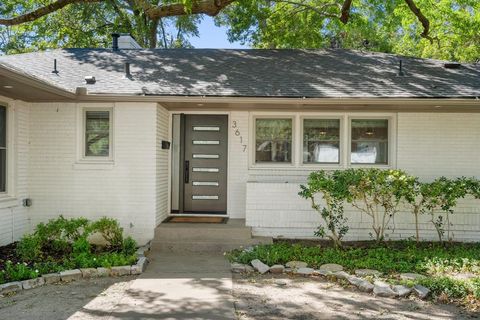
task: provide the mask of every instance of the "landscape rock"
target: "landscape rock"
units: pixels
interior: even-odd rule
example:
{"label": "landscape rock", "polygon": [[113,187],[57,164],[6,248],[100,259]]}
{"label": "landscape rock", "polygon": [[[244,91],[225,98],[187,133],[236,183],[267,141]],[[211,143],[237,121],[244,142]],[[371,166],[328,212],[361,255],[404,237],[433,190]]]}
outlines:
{"label": "landscape rock", "polygon": [[263,274],[269,271],[269,266],[260,261],[261,260],[256,259],[251,261],[251,265],[253,266],[255,270],[262,274]]}
{"label": "landscape rock", "polygon": [[382,281],[376,280],[374,283],[373,293],[377,296],[384,297],[396,297],[397,295],[397,293],[391,289],[390,285],[389,284]]}
{"label": "landscape rock", "polygon": [[72,270],[68,270],[60,272],[60,276],[61,280],[62,281],[66,282],[79,280],[82,279],[82,272],[78,269],[74,269]]}
{"label": "landscape rock", "polygon": [[338,264],[325,264],[320,266],[319,271],[334,273],[338,272],[343,271],[344,267]]}
{"label": "landscape rock", "polygon": [[284,271],[286,273],[292,273],[293,271],[293,269],[291,268],[285,268]]}
{"label": "landscape rock", "polygon": [[427,288],[421,285],[415,285],[413,288],[414,293],[421,299],[425,299],[430,294],[430,290]]}
{"label": "landscape rock", "polygon": [[359,269],[355,270],[355,275],[359,277],[372,276],[377,277],[381,275],[382,274],[380,271],[372,269]]}
{"label": "landscape rock", "polygon": [[426,278],[426,276],[420,274],[414,273],[403,273],[399,275],[402,280],[417,280]]}
{"label": "landscape rock", "polygon": [[308,264],[304,262],[300,261],[289,261],[291,262],[287,262],[285,266],[288,268],[294,269],[305,268],[309,265]]}
{"label": "landscape rock", "polygon": [[30,279],[22,281],[22,288],[25,290],[27,290],[42,286],[45,284],[45,279],[41,277],[37,277],[39,278],[31,279]]}
{"label": "landscape rock", "polygon": [[231,271],[234,273],[242,273],[246,272],[246,266],[244,264],[236,263],[232,263],[231,266]]}
{"label": "landscape rock", "polygon": [[394,288],[393,289],[397,294],[397,296],[402,297],[407,297],[412,292],[412,288],[402,285],[396,285],[392,287]]}
{"label": "landscape rock", "polygon": [[303,267],[301,268],[299,268],[295,270],[294,269],[294,273],[298,275],[308,276],[313,274],[314,273],[314,269],[313,268]]}
{"label": "landscape rock", "polygon": [[97,276],[100,277],[104,277],[109,276],[110,272],[111,271],[107,268],[101,267],[96,268],[97,270]]}
{"label": "landscape rock", "polygon": [[346,279],[350,282],[349,283],[357,287],[360,291],[367,292],[372,292],[375,286],[368,281],[364,279],[355,276],[351,276]]}
{"label": "landscape rock", "polygon": [[131,269],[131,267],[129,266],[115,266],[117,267],[112,267],[110,270],[110,276],[115,276],[113,277],[120,276],[130,275]]}
{"label": "landscape rock", "polygon": [[459,273],[452,276],[454,279],[461,280],[469,280],[476,277],[476,275],[472,273]]}
{"label": "landscape rock", "polygon": [[248,273],[253,273],[255,271],[253,267],[249,265],[245,265],[245,272]]}
{"label": "landscape rock", "polygon": [[80,269],[83,278],[91,278],[99,276],[96,268],[82,268]]}
{"label": "landscape rock", "polygon": [[44,278],[45,284],[54,284],[60,282],[61,278],[59,273],[52,273],[48,274],[42,275],[43,280]]}
{"label": "landscape rock", "polygon": [[328,276],[333,274],[333,273],[329,271],[323,270],[317,269],[319,270],[315,270],[314,273],[315,275]]}
{"label": "landscape rock", "polygon": [[270,270],[270,273],[276,274],[280,274],[284,272],[285,268],[283,265],[277,265],[279,264],[271,266],[269,272]]}
{"label": "landscape rock", "polygon": [[142,267],[140,265],[136,264],[131,266],[130,274],[133,275],[138,275],[142,273]]}
{"label": "landscape rock", "polygon": [[338,271],[340,272],[336,272],[332,274],[338,279],[345,279],[345,280],[349,278],[351,275],[344,271]]}
{"label": "landscape rock", "polygon": [[10,283],[5,283],[0,285],[0,294],[6,294],[19,291],[23,289],[22,284],[21,282],[8,282]]}

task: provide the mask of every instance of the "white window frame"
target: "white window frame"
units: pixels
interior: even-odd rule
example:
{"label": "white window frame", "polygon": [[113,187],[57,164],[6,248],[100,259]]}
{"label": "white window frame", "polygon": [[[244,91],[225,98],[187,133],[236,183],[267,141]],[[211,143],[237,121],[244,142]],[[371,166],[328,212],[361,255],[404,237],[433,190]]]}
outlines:
{"label": "white window frame", "polygon": [[[343,114],[331,115],[327,114],[323,115],[299,115],[300,127],[300,138],[298,142],[301,156],[299,160],[299,166],[308,169],[339,169],[345,167],[345,160],[343,155],[345,151],[345,134],[344,130],[345,122],[345,118]],[[339,163],[303,163],[304,125],[304,119],[313,120],[340,120],[339,127]]]}
{"label": "white window frame", "polygon": [[[297,147],[296,138],[297,118],[295,114],[289,113],[266,113],[264,114],[253,114],[250,118],[251,129],[249,135],[249,141],[251,141],[250,152],[250,163],[252,167],[261,168],[293,168],[296,166],[297,158]],[[292,122],[291,152],[291,160],[289,163],[283,162],[264,162],[256,163],[256,119],[290,119]]]}
{"label": "white window frame", "polygon": [[16,202],[16,162],[15,133],[15,112],[14,101],[4,100],[0,100],[0,105],[6,108],[6,148],[7,152],[6,157],[6,187],[4,192],[0,192],[0,208],[12,207],[18,205]]}
{"label": "white window frame", "polygon": [[[347,148],[346,156],[348,167],[355,168],[374,168],[387,169],[395,167],[396,159],[394,150],[396,150],[396,142],[394,138],[396,130],[396,116],[393,114],[370,114],[354,115],[350,114],[347,119],[348,123],[348,127]],[[351,155],[352,133],[352,120],[388,120],[388,143],[387,164],[378,164],[356,163],[351,163]]]}
{"label": "white window frame", "polygon": [[[254,170],[257,169],[313,171],[314,170],[331,170],[353,168],[375,168],[386,169],[395,168],[396,164],[396,139],[397,113],[363,112],[316,112],[308,111],[286,112],[276,112],[266,111],[264,112],[250,112],[249,121],[249,139],[251,146],[248,148],[249,152],[249,168]],[[383,119],[388,120],[388,164],[353,164],[350,162],[351,158],[351,119]],[[316,163],[303,163],[303,119],[340,119],[340,164]],[[256,127],[256,119],[260,118],[275,119],[292,119],[292,163],[277,163],[273,162],[255,163]]]}
{"label": "white window frame", "polygon": [[[114,126],[115,113],[113,104],[97,104],[93,105],[78,105],[78,118],[77,125],[78,123],[77,138],[78,142],[77,155],[79,163],[113,163],[114,159]],[[86,111],[109,111],[109,156],[86,156]]]}

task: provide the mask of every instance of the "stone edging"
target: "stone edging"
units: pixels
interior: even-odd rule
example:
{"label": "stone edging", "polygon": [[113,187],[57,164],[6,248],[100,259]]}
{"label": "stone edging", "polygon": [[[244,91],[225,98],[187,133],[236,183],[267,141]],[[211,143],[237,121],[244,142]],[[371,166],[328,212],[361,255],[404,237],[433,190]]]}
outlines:
{"label": "stone edging", "polygon": [[149,262],[145,255],[150,249],[150,242],[148,244],[137,249],[136,254],[138,259],[135,265],[118,266],[109,268],[97,267],[99,268],[86,268],[67,270],[57,273],[52,273],[43,275],[37,278],[0,284],[0,297],[3,295],[23,290],[27,290],[50,284],[54,284],[60,282],[67,282],[76,281],[84,278],[86,279],[104,277],[114,277],[130,275],[138,275],[144,272]]}
{"label": "stone edging", "polygon": [[[422,299],[427,298],[430,293],[429,289],[420,285],[416,285],[413,287],[409,287],[402,285],[391,285],[380,279],[381,274],[378,270],[362,269],[355,270],[355,276],[343,271],[343,266],[336,264],[327,264],[323,265],[317,270],[307,267],[307,263],[299,261],[292,261],[287,263],[286,266],[280,265],[274,265],[270,267],[259,260],[256,259],[251,261],[251,265],[236,263],[231,263],[231,271],[234,273],[251,273],[256,271],[261,274],[269,273],[274,274],[280,274],[284,273],[303,276],[323,276],[331,279],[340,280],[344,280],[354,286],[359,290],[363,292],[373,293],[375,296],[384,297],[407,297],[412,293]],[[402,273],[399,278],[406,280],[414,280],[426,277],[422,275],[413,273]],[[368,277],[374,280],[373,284],[367,279],[362,277]]]}

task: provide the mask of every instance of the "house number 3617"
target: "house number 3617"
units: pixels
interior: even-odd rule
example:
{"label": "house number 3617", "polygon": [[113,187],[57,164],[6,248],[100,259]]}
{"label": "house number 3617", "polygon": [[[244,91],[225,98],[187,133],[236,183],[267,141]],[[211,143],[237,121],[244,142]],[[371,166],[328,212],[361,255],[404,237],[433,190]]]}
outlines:
{"label": "house number 3617", "polygon": [[234,132],[235,136],[237,136],[240,140],[240,144],[242,145],[243,151],[244,152],[246,152],[247,146],[247,145],[243,143],[243,137],[238,127],[238,124],[236,120],[232,121],[232,128]]}

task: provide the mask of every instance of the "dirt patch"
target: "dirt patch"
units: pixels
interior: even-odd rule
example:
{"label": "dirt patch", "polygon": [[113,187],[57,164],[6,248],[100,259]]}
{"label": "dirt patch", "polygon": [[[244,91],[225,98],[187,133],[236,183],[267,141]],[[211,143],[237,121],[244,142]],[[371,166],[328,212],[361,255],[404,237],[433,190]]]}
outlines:
{"label": "dirt patch", "polygon": [[242,275],[234,274],[233,292],[238,319],[245,320],[302,319],[306,320],[313,319],[460,319],[471,319],[480,317],[479,313],[469,313],[453,305],[434,304],[430,302],[419,300],[415,298],[403,299],[380,298],[332,283],[320,278],[307,278],[289,277],[284,275],[274,276],[262,276],[256,275],[243,277]]}

